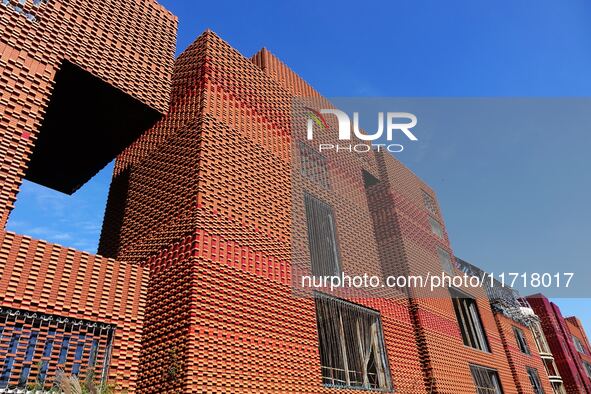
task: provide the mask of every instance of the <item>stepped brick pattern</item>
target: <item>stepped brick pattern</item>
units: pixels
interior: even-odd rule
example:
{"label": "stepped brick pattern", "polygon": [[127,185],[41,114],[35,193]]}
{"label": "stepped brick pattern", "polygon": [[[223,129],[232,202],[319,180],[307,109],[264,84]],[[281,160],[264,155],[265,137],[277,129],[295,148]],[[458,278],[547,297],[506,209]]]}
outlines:
{"label": "stepped brick pattern", "polygon": [[[0,39],[0,70],[5,91],[0,96],[0,165],[0,327],[0,386],[51,382],[58,367],[82,375],[92,370],[95,376],[116,385],[116,393],[334,393],[336,389],[323,384],[317,313],[313,293],[298,286],[302,275],[310,274],[312,257],[305,200],[310,195],[331,207],[339,267],[349,275],[423,275],[457,270],[435,192],[389,153],[316,153],[297,127],[302,102],[324,108],[332,105],[265,48],[248,59],[211,31],[206,31],[172,63],[177,19],[152,0],[88,2],[80,0],[68,2],[38,0],[21,3],[9,0],[0,5],[0,26],[10,33]],[[117,152],[97,256],[3,230],[32,153],[65,60],[162,115]],[[428,292],[423,289],[354,290],[334,292],[336,296],[379,313],[389,377],[394,391],[406,394],[433,393],[468,394],[477,391],[471,365],[495,370],[504,393],[534,393],[525,368],[537,368],[544,391],[553,392],[528,328],[522,325],[532,354],[522,355],[511,332],[515,322],[493,312],[484,289],[459,289],[475,301],[489,348],[481,351],[465,345],[449,289]],[[571,333],[589,344],[579,321],[570,319],[557,321],[555,311],[549,307],[553,320],[544,329]],[[579,369],[571,373],[569,393],[590,393]],[[327,133],[317,133],[318,142],[333,142],[337,124],[330,118]],[[569,352],[568,368],[574,367],[572,337],[569,344],[557,338],[557,351]],[[441,235],[433,230],[433,221],[440,225]],[[341,388],[343,394],[360,391]]]}
{"label": "stepped brick pattern", "polygon": [[[2,275],[0,282],[0,308],[5,309],[30,311],[37,314],[57,315],[73,322],[81,320],[97,324],[114,326],[114,333],[108,377],[112,382],[118,382],[120,390],[133,390],[140,370],[139,359],[145,303],[145,292],[148,282],[148,269],[138,265],[120,262],[3,231],[0,234],[0,271]],[[49,360],[50,364],[46,381],[50,387],[58,364],[70,371],[74,363],[75,354],[72,350],[65,362],[58,363],[58,344],[65,334],[78,338],[81,333],[91,336],[79,328],[65,330],[65,324],[36,326],[25,319],[22,312],[19,318],[5,327],[0,344],[0,355],[7,355],[12,331],[17,323],[23,327],[15,356],[20,362],[25,359],[28,339],[33,331],[39,333],[38,343],[43,343],[49,329],[55,329],[59,338],[54,339],[55,346]],[[9,385],[16,385],[22,370],[14,369],[10,376]],[[32,365],[29,384],[33,384],[40,372],[36,363]],[[102,338],[97,360],[102,361],[106,350],[106,338]],[[88,359],[91,348],[90,340],[84,350],[88,354],[80,359]],[[70,347],[74,349],[77,343],[72,339]],[[86,373],[87,363],[81,370],[82,374]],[[103,364],[97,362],[97,372]],[[37,348],[36,353],[44,351]]]}

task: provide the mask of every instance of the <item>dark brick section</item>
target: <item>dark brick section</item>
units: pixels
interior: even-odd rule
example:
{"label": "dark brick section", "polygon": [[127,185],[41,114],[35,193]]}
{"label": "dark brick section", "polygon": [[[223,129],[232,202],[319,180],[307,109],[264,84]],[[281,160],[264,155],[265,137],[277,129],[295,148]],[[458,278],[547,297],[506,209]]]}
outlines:
{"label": "dark brick section", "polygon": [[550,301],[541,294],[530,296],[526,298],[541,320],[543,330],[555,359],[559,371],[564,381],[565,387],[568,393],[576,393],[587,394],[591,393],[591,380],[587,375],[584,369],[583,360],[591,360],[577,351],[573,339],[573,335],[578,337],[582,341],[588,352],[590,348],[587,338],[579,324],[573,324],[572,321],[578,321],[578,319],[570,318],[570,321],[564,319],[558,306]]}

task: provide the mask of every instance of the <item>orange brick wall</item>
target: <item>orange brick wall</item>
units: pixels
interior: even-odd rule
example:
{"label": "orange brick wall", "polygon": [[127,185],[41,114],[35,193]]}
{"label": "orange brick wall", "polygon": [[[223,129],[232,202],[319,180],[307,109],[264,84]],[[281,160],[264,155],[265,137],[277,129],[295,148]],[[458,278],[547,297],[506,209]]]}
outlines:
{"label": "orange brick wall", "polygon": [[[0,172],[0,228],[4,227],[13,204],[35,142],[53,86],[55,73],[64,59],[68,60],[161,112],[167,111],[174,52],[175,48],[176,18],[153,0],[140,0],[125,2],[111,0],[96,2],[82,0],[42,2],[41,6],[34,6],[32,0],[26,0],[24,10],[34,14],[38,20],[34,22],[0,3],[0,75],[3,88],[0,96]],[[14,5],[19,1],[11,0],[9,4]]]}
{"label": "orange brick wall", "polygon": [[[390,155],[328,155],[331,190],[322,189],[298,174],[290,131],[292,96],[309,95],[320,99],[317,93],[265,49],[249,61],[212,32],[206,32],[177,59],[169,114],[118,157],[104,228],[101,242],[101,250],[121,259],[144,262],[153,272],[148,289],[147,324],[155,329],[144,338],[141,389],[153,392],[181,389],[215,393],[215,387],[232,387],[233,392],[297,391],[322,392],[313,303],[307,298],[294,298],[290,287],[294,266],[287,263],[299,252],[306,258],[305,224],[302,220],[304,189],[330,203],[335,214],[343,270],[351,274],[368,272],[381,275],[383,267],[412,273],[441,272],[436,245],[451,251],[447,235],[441,241],[431,233],[421,191],[434,192]],[[402,392],[437,392],[474,393],[469,362],[497,369],[506,393],[517,392],[490,306],[483,291],[475,293],[493,354],[468,349],[463,345],[450,297],[445,290],[435,297],[406,299],[400,292],[390,292],[380,301],[365,294],[346,296],[381,311],[393,383]],[[378,240],[373,230],[376,219],[369,206],[361,171],[369,172],[386,184],[390,201],[379,209],[390,209],[398,249],[385,254],[380,249],[388,240]],[[257,338],[249,320],[259,321],[269,332],[281,332],[280,341],[268,345]],[[288,364],[278,363],[276,345],[302,341]],[[171,359],[174,366],[183,373],[170,373]],[[175,344],[174,356],[170,354],[170,344]],[[225,311],[241,311],[227,316]]]}
{"label": "orange brick wall", "polygon": [[[148,270],[140,266],[105,258],[7,232],[0,231],[0,306],[42,313],[61,315],[69,318],[103,322],[116,325],[109,379],[123,389],[133,392],[140,368],[139,359],[145,301],[145,292],[148,282]],[[47,379],[52,382],[52,374]]]}
{"label": "orange brick wall", "polygon": [[[581,322],[577,317],[573,316],[565,318],[566,326],[570,334],[578,338],[581,342],[585,350],[585,354],[578,352],[575,347],[576,353],[580,359],[578,362],[582,364],[583,360],[591,365],[591,346],[585,331]],[[581,375],[583,379],[588,378],[586,379],[591,380],[587,374],[585,368],[581,364]],[[566,340],[572,340],[572,338]],[[574,343],[573,346],[574,349]]]}
{"label": "orange brick wall", "polygon": [[[494,315],[502,338],[506,355],[513,374],[513,377],[519,393],[535,394],[534,392],[527,373],[526,367],[536,368],[543,388],[546,393],[553,393],[552,387],[542,360],[539,355],[532,331],[527,327],[514,321],[511,319],[499,313],[495,313]],[[524,333],[530,354],[523,353],[520,349],[512,327],[520,328]]]}

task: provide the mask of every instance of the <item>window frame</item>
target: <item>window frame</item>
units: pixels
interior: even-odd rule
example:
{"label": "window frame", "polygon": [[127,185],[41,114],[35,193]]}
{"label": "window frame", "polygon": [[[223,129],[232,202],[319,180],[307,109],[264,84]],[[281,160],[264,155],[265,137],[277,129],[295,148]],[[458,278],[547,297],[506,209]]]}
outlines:
{"label": "window frame", "polygon": [[[488,353],[492,353],[489,340],[485,329],[476,299],[461,291],[456,288],[450,287],[449,290],[457,321],[461,332],[464,345],[473,349]],[[460,307],[462,307],[464,313],[460,313]],[[473,323],[470,327],[468,323]]]}
{"label": "window frame", "polygon": [[[323,386],[332,388],[384,392],[393,392],[393,386],[385,342],[381,315],[379,311],[339,298],[319,292],[314,292],[315,307],[318,335],[318,345],[320,361],[320,373]],[[365,335],[370,337],[370,343],[362,344],[360,320],[352,319],[351,313],[365,315],[366,322],[373,321]],[[377,386],[373,387],[369,379],[369,361],[374,360],[373,368],[375,368],[374,379]],[[352,360],[351,355],[362,356],[362,349],[370,349],[365,362],[359,358]],[[358,371],[353,368],[365,365],[365,371]],[[356,330],[346,325],[356,323]],[[340,376],[333,375],[334,371],[342,371]],[[338,340],[330,337],[337,334]],[[356,379],[358,373],[362,381]],[[328,369],[331,375],[325,374]],[[326,334],[331,339],[325,339]],[[353,383],[351,373],[355,379]],[[336,323],[334,317],[338,317]]]}
{"label": "window frame", "polygon": [[[471,374],[478,394],[504,394],[504,392],[498,371],[496,369],[480,365],[474,364],[469,364]],[[487,387],[482,384],[483,382],[478,380],[484,373],[494,387]]]}
{"label": "window frame", "polygon": [[[341,260],[339,243],[336,218],[333,207],[323,200],[306,191],[304,193],[304,208],[306,220],[306,226],[308,245],[310,256],[310,270],[313,276],[339,276],[342,272]],[[327,256],[325,252],[321,253],[321,247],[315,248],[314,245],[323,241],[314,238],[314,231],[312,231],[311,217],[317,217],[320,209],[325,209],[327,214],[328,221],[328,225],[332,233],[328,238],[327,242],[332,243],[331,247],[332,251]],[[324,262],[314,260],[319,258],[334,259],[331,263],[334,267],[330,267]],[[334,272],[325,272],[324,269],[334,268]],[[310,212],[309,207],[314,210],[317,212]],[[309,202],[317,205],[314,208]]]}
{"label": "window frame", "polygon": [[542,384],[538,370],[535,368],[527,366],[526,369],[534,394],[545,394],[545,391]]}
{"label": "window frame", "polygon": [[579,338],[574,335],[572,335],[572,337],[574,344],[575,348],[579,353],[583,354],[587,354],[583,343]]}
{"label": "window frame", "polygon": [[531,355],[531,351],[526,339],[525,334],[525,333],[521,328],[514,326],[512,326],[515,338],[519,348],[522,353],[527,355]]}

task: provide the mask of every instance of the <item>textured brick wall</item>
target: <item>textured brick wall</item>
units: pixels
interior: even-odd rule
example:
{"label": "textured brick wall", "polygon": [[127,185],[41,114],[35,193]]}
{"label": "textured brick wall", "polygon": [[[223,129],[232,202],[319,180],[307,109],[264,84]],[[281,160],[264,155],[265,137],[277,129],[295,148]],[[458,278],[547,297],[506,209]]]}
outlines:
{"label": "textured brick wall", "polygon": [[567,324],[561,313],[559,308],[545,297],[539,294],[527,297],[528,301],[536,313],[540,317],[542,327],[555,360],[560,374],[563,379],[565,388],[568,393],[576,393],[587,394],[591,392],[591,388],[589,388],[590,381],[580,372],[584,372],[579,368],[580,358],[577,354],[571,335],[568,329]]}
{"label": "textured brick wall", "polygon": [[[287,263],[300,251],[308,259],[303,206],[303,191],[310,192],[333,206],[343,270],[352,274],[365,272],[381,274],[386,271],[415,273],[442,272],[436,245],[452,253],[446,234],[441,240],[432,233],[423,199],[424,190],[435,198],[432,190],[390,155],[327,155],[330,191],[301,176],[290,131],[292,96],[310,96],[322,101],[320,95],[265,49],[248,60],[210,31],[205,33],[180,56],[175,66],[170,113],[121,154],[117,161],[101,242],[101,252],[125,260],[142,262],[151,268],[152,275],[148,289],[146,324],[154,328],[144,339],[140,388],[148,392],[194,391],[201,392],[260,392],[283,391],[324,392],[321,383],[315,316],[311,299],[294,298],[290,286],[295,267]],[[451,300],[445,290],[436,297],[406,299],[400,292],[390,292],[380,301],[367,294],[346,297],[379,310],[384,322],[384,333],[394,386],[402,393],[437,392],[474,393],[474,385],[469,368],[469,362],[497,369],[506,393],[517,392],[490,306],[484,292],[475,293],[493,354],[469,349],[463,345]],[[382,181],[381,191],[373,196],[364,189],[362,169]],[[388,240],[377,235],[382,225],[395,230],[396,249],[381,250]],[[381,211],[391,216],[387,224],[377,220]],[[380,207],[372,212],[368,200],[379,199]]]}
{"label": "textured brick wall", "polygon": [[[40,313],[53,314],[69,318],[101,322],[116,325],[109,379],[123,389],[134,390],[139,370],[140,339],[142,334],[142,323],[144,314],[145,292],[148,282],[148,270],[142,267],[82,252],[7,232],[1,231],[0,236],[0,306]],[[51,381],[54,370],[47,378]]]}
{"label": "textured brick wall", "polygon": [[63,59],[69,60],[162,113],[167,110],[176,37],[176,18],[153,0],[143,0],[124,2],[112,0],[97,2],[82,0],[40,2],[41,6],[34,6],[31,0],[26,1],[24,8],[27,13],[34,13],[37,20],[32,22],[12,9],[19,1],[10,0],[10,7],[0,3],[0,29],[3,33],[0,39],[0,76],[3,89],[0,95],[0,227],[4,227],[25,171],[53,86],[55,73]]}
{"label": "textured brick wall", "polygon": [[[578,368],[579,368],[579,372],[583,380],[587,379],[588,382],[591,383],[591,379],[588,375],[583,364],[583,360],[591,365],[591,347],[588,338],[581,322],[577,317],[573,316],[571,317],[565,318],[565,323],[569,333],[573,336],[577,337],[582,344],[584,349],[584,353],[578,352],[576,348],[575,349],[576,355],[579,359]],[[573,345],[574,348],[574,342]]]}
{"label": "textured brick wall", "polygon": [[[526,367],[536,368],[545,393],[553,393],[552,387],[542,360],[539,355],[532,331],[527,327],[499,313],[493,313],[503,342],[504,348],[518,392],[521,393],[534,394],[533,388],[529,379]],[[513,328],[515,327],[521,329],[525,335],[526,341],[530,354],[523,353],[520,349]]]}

